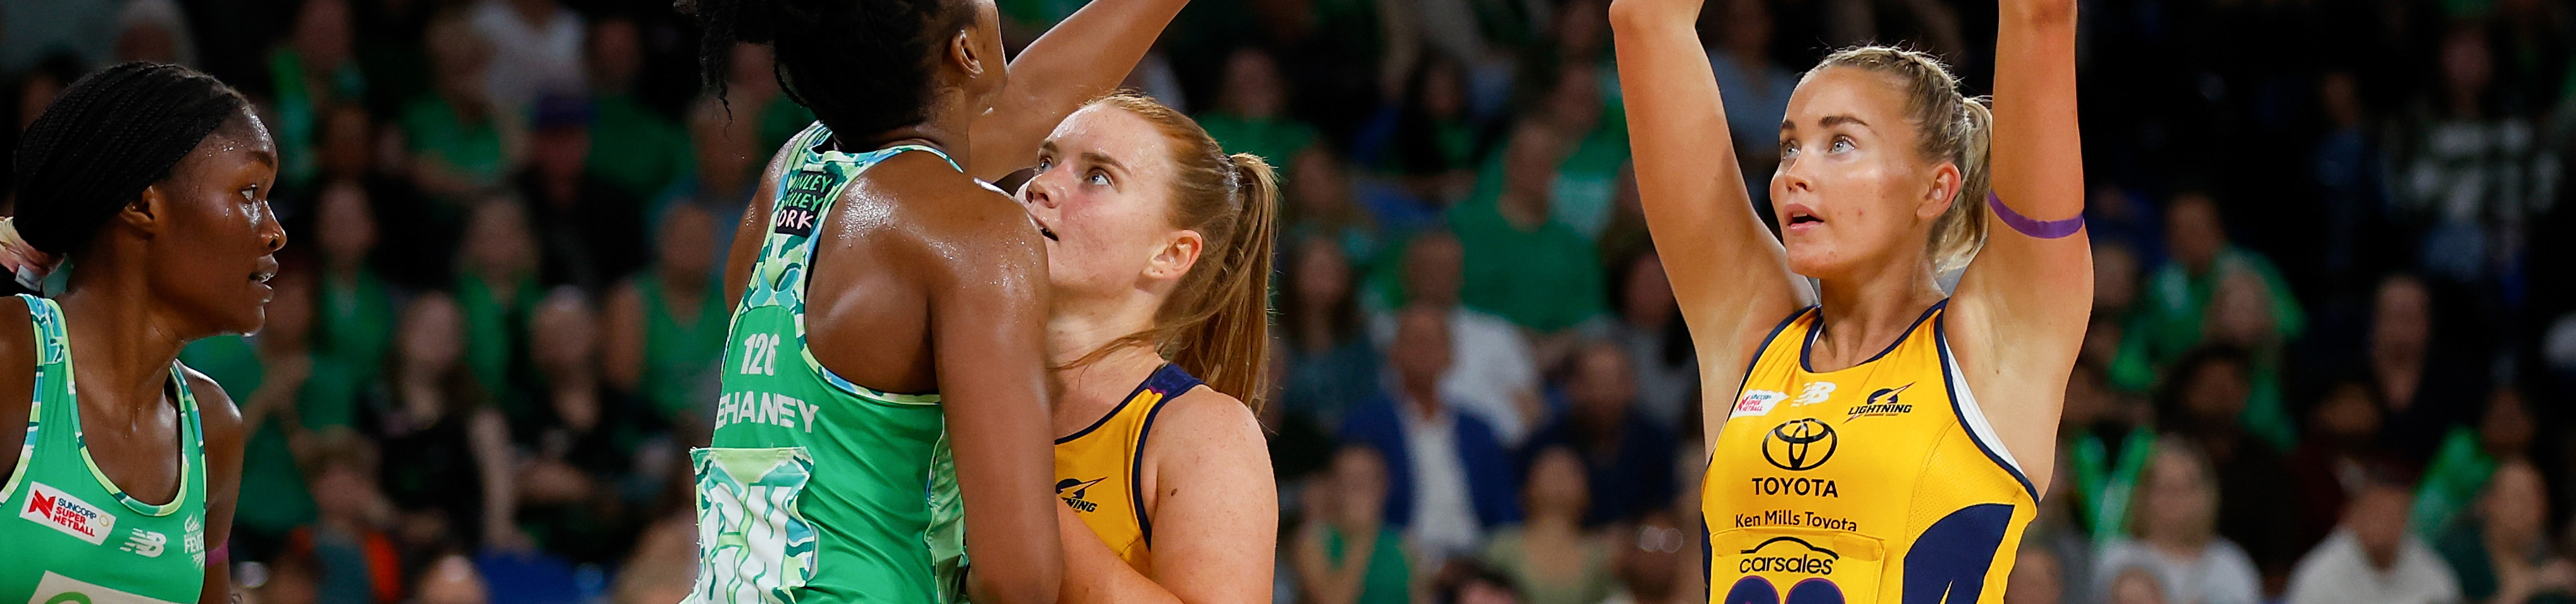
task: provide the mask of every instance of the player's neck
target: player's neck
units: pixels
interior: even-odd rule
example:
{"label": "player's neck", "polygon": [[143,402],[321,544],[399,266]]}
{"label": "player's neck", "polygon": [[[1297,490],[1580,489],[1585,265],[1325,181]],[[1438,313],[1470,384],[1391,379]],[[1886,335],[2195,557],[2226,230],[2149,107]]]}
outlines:
{"label": "player's neck", "polygon": [[[113,273],[101,270],[84,279],[77,272],[74,285],[56,299],[62,308],[64,328],[78,362],[76,381],[101,386],[102,390],[132,396],[132,400],[159,401],[155,394],[167,380],[168,370],[186,341],[209,334],[190,333],[176,318],[154,311],[149,287],[136,272]],[[93,266],[105,268],[104,262]]]}
{"label": "player's neck", "polygon": [[1859,364],[1904,336],[1924,311],[1945,296],[1926,270],[1881,270],[1874,274],[1821,282],[1820,289],[1821,333],[1808,354],[1813,366],[1819,370],[1832,371]]}
{"label": "player's neck", "polygon": [[1061,364],[1053,373],[1056,391],[1051,413],[1054,431],[1058,436],[1069,435],[1092,425],[1108,414],[1165,362],[1151,347],[1142,345],[1124,345],[1106,352],[1088,363],[1067,367]]}

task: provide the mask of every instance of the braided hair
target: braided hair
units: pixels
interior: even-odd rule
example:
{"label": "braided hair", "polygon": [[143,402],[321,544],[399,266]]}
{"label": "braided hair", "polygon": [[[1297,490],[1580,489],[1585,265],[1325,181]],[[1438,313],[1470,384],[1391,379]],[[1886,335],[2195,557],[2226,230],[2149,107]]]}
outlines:
{"label": "braided hair", "polygon": [[820,121],[838,133],[878,133],[925,120],[934,91],[935,51],[952,34],[972,24],[975,13],[964,0],[679,0],[681,10],[694,13],[705,27],[700,50],[702,80],[723,100],[732,49],[738,43],[769,44],[774,50],[774,76],[790,99],[812,111]]}
{"label": "braided hair", "polygon": [[138,197],[145,188],[168,178],[174,167],[210,134],[249,105],[239,92],[209,75],[176,65],[135,62],[110,67],[75,80],[28,128],[17,145],[10,185],[16,197],[15,226],[28,247],[62,257],[85,249],[109,219]]}

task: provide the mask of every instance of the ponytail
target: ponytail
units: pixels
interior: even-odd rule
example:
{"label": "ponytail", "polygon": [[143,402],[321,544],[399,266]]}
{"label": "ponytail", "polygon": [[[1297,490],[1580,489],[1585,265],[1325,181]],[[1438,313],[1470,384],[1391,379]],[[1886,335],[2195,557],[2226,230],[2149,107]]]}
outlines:
{"label": "ponytail", "polygon": [[1228,155],[1233,196],[1241,201],[1231,236],[1221,250],[1211,281],[1202,301],[1203,315],[1176,340],[1173,360],[1217,390],[1259,409],[1264,398],[1268,365],[1270,309],[1268,293],[1272,268],[1278,186],[1274,169],[1263,159],[1246,152]]}
{"label": "ponytail", "polygon": [[1951,205],[1933,224],[1929,245],[1930,256],[1938,273],[1963,269],[1972,261],[1987,237],[1990,211],[1984,202],[1991,189],[1991,171],[1989,166],[1992,114],[1984,99],[1962,98],[1960,104],[1957,166],[1961,172],[1962,186],[1953,196]]}

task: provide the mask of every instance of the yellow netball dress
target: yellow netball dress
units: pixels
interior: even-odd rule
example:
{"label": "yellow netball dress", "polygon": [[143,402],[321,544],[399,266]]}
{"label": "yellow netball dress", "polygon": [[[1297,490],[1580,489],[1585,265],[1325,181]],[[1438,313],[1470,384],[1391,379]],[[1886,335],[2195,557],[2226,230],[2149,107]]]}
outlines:
{"label": "yellow netball dress", "polygon": [[1839,371],[1812,372],[1805,357],[1824,328],[1816,308],[1802,310],[1773,331],[1752,363],[1717,441],[1702,492],[1712,604],[1999,603],[2022,531],[2034,515],[2036,491],[1997,439],[1948,350],[1941,325],[1946,301],[1927,310],[1899,341],[1869,360]]}
{"label": "yellow netball dress", "polygon": [[1124,561],[1142,573],[1150,569],[1148,554],[1152,535],[1141,479],[1141,457],[1155,417],[1167,403],[1203,383],[1175,364],[1166,364],[1156,370],[1114,409],[1086,429],[1055,441],[1056,494]]}

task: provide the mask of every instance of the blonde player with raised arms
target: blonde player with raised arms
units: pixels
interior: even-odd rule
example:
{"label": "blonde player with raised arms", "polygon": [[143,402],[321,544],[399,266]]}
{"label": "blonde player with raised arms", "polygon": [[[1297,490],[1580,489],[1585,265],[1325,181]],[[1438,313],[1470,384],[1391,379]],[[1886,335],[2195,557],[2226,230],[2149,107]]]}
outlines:
{"label": "blonde player with raised arms", "polygon": [[[1639,182],[1649,224],[1701,359],[1712,460],[1702,489],[1712,603],[1765,604],[1999,602],[2021,532],[2049,475],[2063,390],[2088,320],[2092,275],[2081,215],[2082,183],[2074,68],[2075,3],[2071,0],[2003,0],[1992,106],[1958,93],[1955,79],[1929,54],[1868,46],[1833,53],[1800,80],[1778,132],[1781,162],[1768,191],[1782,234],[1775,241],[1753,210],[1733,153],[1719,91],[1693,29],[1701,0],[1616,0],[1610,8]],[[1938,276],[1964,269],[1954,292],[1943,292]]]}

